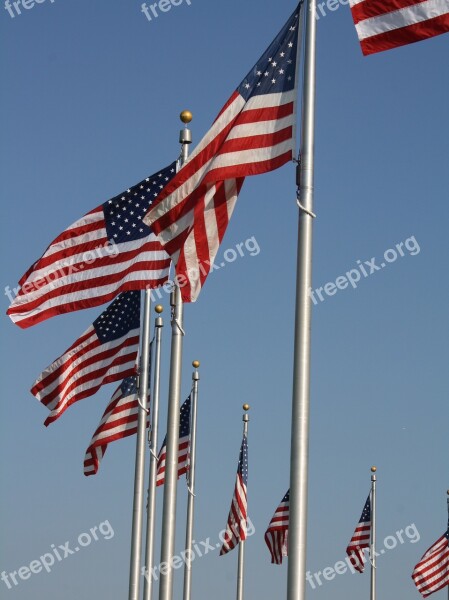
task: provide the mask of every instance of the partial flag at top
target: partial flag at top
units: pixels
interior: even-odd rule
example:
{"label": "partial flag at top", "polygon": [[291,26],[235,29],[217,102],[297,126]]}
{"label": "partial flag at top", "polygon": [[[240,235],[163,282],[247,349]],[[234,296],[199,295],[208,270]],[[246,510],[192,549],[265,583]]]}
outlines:
{"label": "partial flag at top", "polygon": [[[189,468],[190,429],[191,394],[180,407],[179,435],[178,450],[178,456],[177,460],[178,464],[178,479],[184,474],[186,474]],[[157,464],[157,469],[156,486],[164,485],[165,481],[166,459],[166,437],[165,437],[158,455]]]}
{"label": "partial flag at top", "polygon": [[382,0],[350,0],[351,11],[363,54],[368,55],[429,38],[449,31],[449,0]]}
{"label": "partial flag at top", "polygon": [[144,220],[153,227],[166,251],[171,255],[176,265],[177,280],[184,301],[195,301],[210,270],[234,209],[239,192],[246,176],[261,174],[275,169],[294,159],[297,76],[296,63],[301,2],[271,45],[233,93],[220,112],[212,126],[182,168],[161,193]]}
{"label": "partial flag at top", "polygon": [[347,547],[346,552],[350,559],[350,561],[353,566],[359,573],[363,573],[365,565],[365,559],[364,550],[370,546],[371,532],[371,500],[369,495],[364,506],[359,522]]}
{"label": "partial flag at top", "polygon": [[151,289],[160,286],[168,279],[170,259],[151,229],[141,220],[160,192],[175,174],[175,162],[89,212],[62,232],[50,245],[40,259],[33,264],[20,280],[20,290],[7,311],[12,321],[24,329],[54,316],[101,305],[114,299],[120,292],[132,290]]}

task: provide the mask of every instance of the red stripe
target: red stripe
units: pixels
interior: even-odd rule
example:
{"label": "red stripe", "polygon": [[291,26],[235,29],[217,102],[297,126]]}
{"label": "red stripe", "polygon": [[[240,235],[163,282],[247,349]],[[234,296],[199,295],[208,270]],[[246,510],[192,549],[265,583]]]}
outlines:
{"label": "red stripe", "polygon": [[351,11],[355,24],[366,19],[375,17],[390,13],[414,5],[421,4],[428,0],[366,0],[351,7]]}
{"label": "red stripe", "polygon": [[224,142],[220,155],[232,152],[237,152],[249,150],[254,150],[273,147],[292,138],[293,132],[292,126],[288,126],[288,127],[270,134],[256,135],[248,137],[236,138]]}
{"label": "red stripe", "polygon": [[449,13],[406,27],[397,29],[370,37],[360,42],[363,54],[368,55],[398,47],[449,32]]}

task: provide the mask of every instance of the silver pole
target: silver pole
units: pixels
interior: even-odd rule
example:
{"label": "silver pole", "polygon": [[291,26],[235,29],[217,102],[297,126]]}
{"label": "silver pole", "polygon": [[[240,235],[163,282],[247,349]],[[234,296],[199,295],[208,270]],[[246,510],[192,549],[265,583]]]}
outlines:
{"label": "silver pole", "polygon": [[[151,570],[153,566],[154,554],[154,536],[156,505],[156,489],[158,430],[159,407],[160,387],[161,340],[162,335],[163,321],[161,316],[158,316],[155,322],[154,374],[152,395],[151,399],[152,405],[152,413],[150,441],[150,452],[147,517],[146,545],[145,552],[145,567],[142,573],[145,575],[143,596],[144,600],[151,600],[152,595],[153,581]],[[154,310],[159,315],[163,312],[163,306],[157,305]]]}
{"label": "silver pole", "polygon": [[[245,542],[240,540],[239,544],[238,563],[237,586],[237,594],[236,596],[237,600],[243,600],[244,594],[244,569],[245,547]],[[243,408],[245,412],[242,417],[243,423],[243,435],[247,437],[248,432],[248,428],[249,416],[247,412],[250,408],[248,404],[244,404]]]}
{"label": "silver pole", "polygon": [[376,547],[376,474],[377,468],[373,466],[371,469],[372,474],[371,477],[371,541],[370,554],[371,570],[370,593],[370,600],[376,600],[376,555],[375,551]]}
{"label": "silver pole", "polygon": [[[171,295],[172,319],[172,331],[171,354],[168,403],[166,446],[166,463],[162,523],[161,566],[159,590],[159,600],[173,600],[173,571],[172,560],[174,555],[176,520],[177,485],[179,430],[179,410],[181,390],[183,332],[183,306],[179,286],[175,285],[174,290]],[[185,161],[188,154],[188,146],[191,142],[191,134],[187,126],[193,117],[189,111],[183,111],[180,117],[186,126],[181,132],[180,139],[182,150],[179,162],[180,167]]]}
{"label": "silver pole", "polygon": [[[195,485],[196,440],[197,410],[199,373],[197,369],[200,365],[199,361],[193,361],[192,366],[196,369],[192,374],[193,383],[191,401],[191,417],[190,440],[190,457],[188,477],[188,502],[187,511],[186,540],[185,544],[186,556],[191,556],[193,537],[194,515]],[[192,570],[190,561],[186,559],[184,570],[184,583],[183,600],[190,600],[191,596],[191,588]]]}
{"label": "silver pole", "polygon": [[[307,528],[309,422],[310,384],[310,351],[311,305],[309,294],[312,280],[312,237],[313,205],[314,155],[315,69],[316,28],[316,0],[307,0],[305,4],[305,46],[300,160],[297,171],[297,184],[300,190],[299,200],[301,207],[298,226],[296,299],[293,380],[290,482],[290,497],[289,550],[287,596],[288,600],[304,600],[306,595],[306,562]],[[301,43],[299,39],[298,49]]]}
{"label": "silver pole", "polygon": [[150,333],[151,311],[151,294],[149,289],[144,291],[144,302],[143,321],[141,337],[141,359],[140,363],[138,397],[139,403],[135,466],[134,492],[132,526],[129,590],[129,600],[139,600],[140,593],[140,565],[142,546],[142,534],[145,463],[145,454],[147,413],[146,409],[147,405],[150,361]]}
{"label": "silver pole", "polygon": [[[448,530],[449,528],[449,490],[447,490],[447,497],[448,495],[447,501],[448,517]],[[448,600],[449,600],[449,585],[448,587],[448,591],[447,589],[448,595]]]}

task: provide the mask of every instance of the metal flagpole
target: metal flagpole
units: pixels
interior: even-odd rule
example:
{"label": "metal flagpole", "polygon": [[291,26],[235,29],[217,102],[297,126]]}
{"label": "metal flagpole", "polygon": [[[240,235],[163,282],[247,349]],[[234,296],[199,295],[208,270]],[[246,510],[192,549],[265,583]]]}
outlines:
{"label": "metal flagpole", "polygon": [[154,373],[153,386],[151,398],[152,406],[152,412],[150,440],[150,457],[149,472],[148,495],[147,520],[146,542],[145,555],[145,566],[142,573],[145,575],[143,596],[144,600],[151,600],[152,595],[153,579],[151,574],[151,570],[153,566],[154,548],[154,535],[156,504],[157,453],[160,386],[161,339],[162,335],[163,321],[161,315],[163,308],[161,305],[156,305],[155,312],[159,315],[155,321],[155,340],[154,363]]}
{"label": "metal flagpole", "polygon": [[[162,523],[161,568],[159,590],[159,600],[172,600],[173,594],[173,569],[171,562],[174,555],[176,514],[179,429],[179,410],[181,387],[182,357],[183,335],[183,306],[179,286],[175,285],[171,296],[172,318],[172,331],[171,354],[168,403],[166,446],[166,463]],[[179,161],[181,167],[188,155],[188,147],[191,142],[191,133],[186,125],[193,119],[190,111],[183,111],[180,117],[186,126],[180,133],[180,141],[182,145],[181,155]]]}
{"label": "metal flagpole", "polygon": [[371,532],[370,555],[371,570],[370,593],[370,600],[376,600],[376,555],[375,551],[376,545],[376,473],[377,469],[374,465],[371,469],[372,474],[371,477]]}
{"label": "metal flagpole", "polygon": [[[196,360],[191,363],[195,370],[192,374],[193,385],[192,385],[191,408],[190,444],[189,457],[188,486],[188,499],[187,514],[186,537],[185,547],[186,555],[191,556],[193,536],[194,514],[195,486],[196,439],[197,412],[198,390],[198,384],[200,377],[198,370],[200,362]],[[191,596],[191,561],[186,559],[184,570],[184,583],[183,600],[190,600]]]}
{"label": "metal flagpole", "polygon": [[129,600],[139,600],[140,566],[142,543],[142,535],[145,458],[145,439],[147,416],[147,407],[150,359],[150,333],[151,311],[151,290],[145,290],[144,295],[143,323],[141,337],[141,356],[139,374],[138,399],[139,406],[138,413],[138,420],[136,449],[134,491],[131,548],[129,588]]}
{"label": "metal flagpole", "polygon": [[[243,600],[244,584],[244,569],[245,547],[245,541],[240,540],[239,544],[238,563],[237,586],[237,594],[236,596],[237,600]],[[247,437],[248,432],[248,428],[249,416],[247,412],[250,408],[249,404],[244,404],[243,409],[245,412],[242,417],[243,423],[243,435]]]}
{"label": "metal flagpole", "polygon": [[299,190],[299,208],[296,296],[293,383],[290,482],[290,514],[288,548],[289,556],[287,594],[288,600],[305,600],[306,592],[306,559],[307,525],[309,421],[311,300],[309,295],[312,281],[312,241],[314,158],[315,67],[316,29],[316,0],[305,0],[304,7],[305,17],[305,42],[300,160],[297,170],[297,183]]}

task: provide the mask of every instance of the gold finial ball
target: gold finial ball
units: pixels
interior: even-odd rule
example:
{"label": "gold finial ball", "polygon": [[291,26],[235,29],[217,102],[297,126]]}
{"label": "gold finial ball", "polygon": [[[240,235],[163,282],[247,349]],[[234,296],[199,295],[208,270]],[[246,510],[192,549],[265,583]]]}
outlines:
{"label": "gold finial ball", "polygon": [[200,367],[200,361],[196,360],[195,360],[192,362],[192,366],[196,369]]}
{"label": "gold finial ball", "polygon": [[163,306],[159,304],[155,306],[155,311],[157,314],[161,314],[163,311]]}
{"label": "gold finial ball", "polygon": [[371,472],[374,473],[377,471],[377,467],[376,466],[372,466],[371,468]]}
{"label": "gold finial ball", "polygon": [[193,117],[192,113],[188,110],[185,110],[180,113],[180,120],[185,124],[187,124],[191,122],[193,118]]}
{"label": "gold finial ball", "polygon": [[242,405],[242,407],[244,411],[248,411],[250,409],[250,405],[246,403]]}

